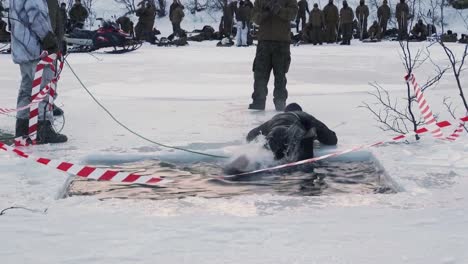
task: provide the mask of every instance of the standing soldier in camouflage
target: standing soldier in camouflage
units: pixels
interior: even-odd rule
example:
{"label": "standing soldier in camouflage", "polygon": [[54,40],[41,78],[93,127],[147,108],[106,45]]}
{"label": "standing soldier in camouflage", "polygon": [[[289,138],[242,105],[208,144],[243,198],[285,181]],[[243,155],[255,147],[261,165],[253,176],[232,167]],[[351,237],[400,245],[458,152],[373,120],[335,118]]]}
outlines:
{"label": "standing soldier in camouflage", "polygon": [[73,28],[78,28],[82,29],[84,26],[85,20],[88,18],[89,14],[85,7],[81,4],[81,0],[75,0],[75,3],[69,12],[70,21]]}
{"label": "standing soldier in camouflage", "polygon": [[352,39],[353,27],[354,13],[352,9],[349,7],[347,1],[343,1],[343,7],[340,11],[340,19],[343,38],[342,43],[339,45],[350,45],[351,37]]}
{"label": "standing soldier in camouflage", "polygon": [[396,9],[395,15],[398,23],[399,32],[398,35],[398,40],[403,40],[408,38],[408,26],[409,12],[409,8],[407,4],[406,5],[405,0],[400,0],[400,3],[397,4]]}
{"label": "standing soldier in camouflage", "polygon": [[323,11],[324,15],[325,23],[325,27],[326,35],[325,33],[327,43],[331,44],[337,41],[337,30],[339,23],[339,15],[337,6],[333,5],[333,0],[329,0],[329,2],[325,7]]}
{"label": "standing soldier in camouflage", "polygon": [[390,6],[389,8],[387,0],[383,0],[383,4],[378,9],[377,15],[378,17],[380,27],[382,31],[381,36],[382,34],[381,39],[384,35],[385,36],[387,30],[388,20],[390,19],[391,13]]}
{"label": "standing soldier in camouflage", "polygon": [[360,4],[356,9],[356,16],[358,20],[358,25],[360,40],[361,40],[367,37],[367,25],[369,13],[369,9],[367,5],[366,6],[364,0],[360,0]]}
{"label": "standing soldier in camouflage", "polygon": [[299,32],[299,26],[301,23],[301,30],[304,30],[304,28],[306,24],[306,13],[309,14],[310,14],[310,12],[308,4],[306,0],[299,0],[298,3],[298,13],[296,19],[296,29],[298,34]]}
{"label": "standing soldier in camouflage", "polygon": [[286,87],[287,81],[286,76],[291,62],[290,49],[291,37],[290,22],[296,18],[298,7],[296,0],[256,0],[254,4],[253,17],[253,21],[260,27],[257,35],[258,43],[253,67],[254,75],[254,91],[252,95],[253,103],[249,105],[249,109],[264,110],[266,98],[268,93],[268,83],[272,69],[275,77],[274,90],[274,103],[277,111],[282,111],[285,107],[288,94]]}
{"label": "standing soldier in camouflage", "polygon": [[237,2],[238,1],[234,0],[233,1],[229,0],[230,1],[225,1],[223,12],[223,32],[225,36],[230,38],[232,33],[234,20],[234,17],[237,12]]}
{"label": "standing soldier in camouflage", "polygon": [[184,10],[184,6],[179,2],[178,3],[174,8],[172,11],[170,18],[171,22],[173,26],[173,34],[176,36],[181,36],[182,32],[181,23],[183,19],[185,16]]}
{"label": "standing soldier in camouflage", "polygon": [[169,18],[172,24],[173,30],[173,34],[175,35],[179,35],[182,29],[181,28],[181,23],[185,15],[183,9],[184,11],[184,7],[178,0],[174,0],[173,5],[172,3],[170,7]]}
{"label": "standing soldier in camouflage", "polygon": [[154,26],[154,22],[156,14],[156,13],[155,9],[151,3],[143,1],[139,4],[140,8],[136,10],[136,14],[139,18],[138,22],[135,28],[135,33],[138,40],[149,40],[152,30]]}
{"label": "standing soldier in camouflage", "polygon": [[322,11],[318,8],[318,4],[316,2],[310,14],[309,21],[311,28],[311,42],[315,45],[320,44],[321,46],[323,41],[322,38],[322,32],[324,24],[324,15]]}

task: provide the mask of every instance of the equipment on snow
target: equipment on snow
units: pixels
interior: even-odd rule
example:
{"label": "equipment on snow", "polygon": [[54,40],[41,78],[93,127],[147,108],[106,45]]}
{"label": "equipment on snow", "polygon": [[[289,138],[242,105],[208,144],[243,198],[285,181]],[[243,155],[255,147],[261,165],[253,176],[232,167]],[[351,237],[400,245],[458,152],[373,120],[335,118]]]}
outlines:
{"label": "equipment on snow", "polygon": [[75,28],[70,34],[65,35],[65,39],[67,43],[74,46],[67,51],[70,52],[91,52],[103,48],[114,48],[114,50],[107,53],[124,53],[134,51],[141,47],[143,42],[135,39],[128,34],[119,29],[119,27],[114,23],[109,21],[105,21],[102,26],[102,27],[95,31],[83,30]]}

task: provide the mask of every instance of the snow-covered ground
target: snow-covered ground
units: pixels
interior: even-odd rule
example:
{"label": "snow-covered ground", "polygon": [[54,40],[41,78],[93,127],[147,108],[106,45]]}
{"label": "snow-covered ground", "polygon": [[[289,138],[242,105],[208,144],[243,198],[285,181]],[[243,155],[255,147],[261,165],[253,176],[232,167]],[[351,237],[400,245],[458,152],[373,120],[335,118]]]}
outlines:
{"label": "snow-covered ground", "polygon": [[[75,197],[60,199],[68,179],[67,175],[4,153],[0,153],[0,209],[12,206],[24,206],[35,209],[49,208],[46,215],[18,210],[7,211],[0,219],[1,248],[0,257],[2,263],[432,263],[468,263],[468,221],[468,139],[465,134],[457,143],[438,142],[426,137],[419,143],[391,145],[375,148],[372,152],[401,191],[396,194],[359,195],[355,194],[313,197],[290,197],[274,195],[253,195],[219,199],[188,198],[177,200],[150,201],[140,200],[99,200],[93,197]],[[72,54],[67,59],[85,84],[125,124],[152,139],[165,143],[218,153],[228,153],[230,149],[223,146],[240,145],[249,129],[275,114],[270,95],[266,112],[247,111],[253,80],[251,71],[255,48],[215,48],[215,42],[206,42],[178,48],[163,48],[147,45],[132,53],[119,55],[95,53],[99,60],[87,54]],[[381,132],[367,111],[358,107],[362,101],[371,101],[369,82],[378,81],[396,97],[405,97],[404,71],[399,58],[397,43],[360,44],[356,42],[351,46],[308,46],[292,47],[292,64],[288,76],[289,102],[298,102],[309,112],[335,129],[338,135],[340,149],[387,138],[394,134]],[[60,101],[66,113],[66,126],[63,132],[69,136],[70,141],[63,145],[30,147],[26,150],[35,155],[81,163],[104,164],[155,158],[196,161],[203,159],[195,155],[165,150],[138,139],[117,126],[87,95],[66,67],[59,85]],[[20,76],[18,66],[14,65],[7,54],[0,57],[0,107],[14,107]],[[448,74],[439,85],[426,92],[429,103],[442,119],[450,119],[442,105],[442,98],[450,95],[455,105],[461,105],[452,77]],[[13,132],[15,118],[0,116],[0,129]],[[414,72],[421,82],[433,74],[430,63]],[[447,62],[441,50],[435,46],[431,49],[434,62],[444,66]],[[453,48],[460,52],[463,46],[454,43]]]}

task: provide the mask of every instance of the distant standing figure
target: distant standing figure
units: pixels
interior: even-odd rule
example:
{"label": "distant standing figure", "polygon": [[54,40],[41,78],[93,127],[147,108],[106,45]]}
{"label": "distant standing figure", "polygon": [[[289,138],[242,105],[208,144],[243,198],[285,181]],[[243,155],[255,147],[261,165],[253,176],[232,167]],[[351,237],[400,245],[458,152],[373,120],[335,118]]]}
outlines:
{"label": "distant standing figure", "polygon": [[69,12],[70,22],[73,28],[78,28],[83,29],[85,22],[89,15],[88,10],[81,4],[81,0],[75,0],[75,3]]}
{"label": "distant standing figure", "polygon": [[185,10],[183,6],[178,0],[174,0],[170,7],[169,17],[172,24],[173,32],[174,35],[178,35],[180,33],[181,29],[181,23],[185,15],[183,10]]}
{"label": "distant standing figure", "polygon": [[356,16],[358,20],[358,27],[360,39],[366,38],[367,34],[367,28],[369,12],[369,9],[364,0],[360,0],[360,4],[359,5],[356,9]]}
{"label": "distant standing figure", "polygon": [[243,46],[248,46],[247,41],[248,31],[249,31],[248,27],[250,12],[250,7],[246,5],[244,1],[242,0],[239,3],[239,7],[236,15],[237,25],[236,44],[238,47]]}
{"label": "distant standing figure", "polygon": [[383,5],[378,8],[377,17],[378,15],[379,24],[382,30],[382,37],[385,36],[387,30],[388,20],[390,19],[391,13],[390,6],[389,8],[387,0],[383,0]]}
{"label": "distant standing figure", "polygon": [[315,46],[318,42],[321,46],[322,44],[322,30],[325,23],[324,20],[324,15],[322,11],[318,8],[318,4],[316,2],[310,14],[309,21],[309,23],[311,27],[311,41]]}
{"label": "distant standing figure", "polygon": [[409,8],[405,1],[406,0],[401,0],[399,1],[401,2],[396,5],[396,10],[395,14],[398,24],[399,33],[398,36],[398,40],[403,40],[408,38],[408,26],[409,12]]}
{"label": "distant standing figure", "polygon": [[325,23],[325,34],[327,43],[331,44],[337,41],[337,32],[339,24],[339,14],[337,6],[333,5],[333,0],[329,0],[329,2],[325,7],[323,11],[324,15]]}
{"label": "distant standing figure", "polygon": [[343,38],[342,43],[339,45],[350,45],[350,42],[352,38],[353,26],[354,14],[353,10],[349,7],[347,1],[343,1],[343,7],[340,11],[340,16],[341,26]]}
{"label": "distant standing figure", "polygon": [[310,12],[308,4],[306,0],[299,0],[298,3],[298,13],[296,19],[296,29],[298,34],[299,32],[299,25],[301,25],[301,31],[303,31],[305,27],[307,19],[306,14],[310,14]]}
{"label": "distant standing figure", "polygon": [[229,1],[225,1],[223,12],[223,32],[226,37],[231,37],[234,21],[234,17],[237,11],[237,1],[235,0],[227,0]]}
{"label": "distant standing figure", "polygon": [[138,22],[135,28],[135,30],[136,38],[140,40],[149,40],[151,34],[154,26],[155,17],[156,15],[156,11],[154,7],[151,3],[143,1],[138,6],[142,6],[136,10],[136,14],[139,18]]}

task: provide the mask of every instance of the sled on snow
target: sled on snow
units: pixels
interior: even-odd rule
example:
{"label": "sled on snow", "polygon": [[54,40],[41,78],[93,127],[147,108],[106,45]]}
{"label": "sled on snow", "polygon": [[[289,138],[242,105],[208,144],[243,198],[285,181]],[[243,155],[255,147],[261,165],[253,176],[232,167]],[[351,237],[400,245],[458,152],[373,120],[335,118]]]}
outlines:
{"label": "sled on snow", "polygon": [[76,52],[90,52],[105,48],[113,48],[113,50],[106,52],[117,54],[130,52],[138,49],[142,46],[143,42],[135,39],[128,34],[119,29],[114,23],[109,22],[105,22],[102,27],[95,31],[75,29],[69,34],[65,35],[65,39],[68,44],[73,46],[67,50],[71,53]]}

